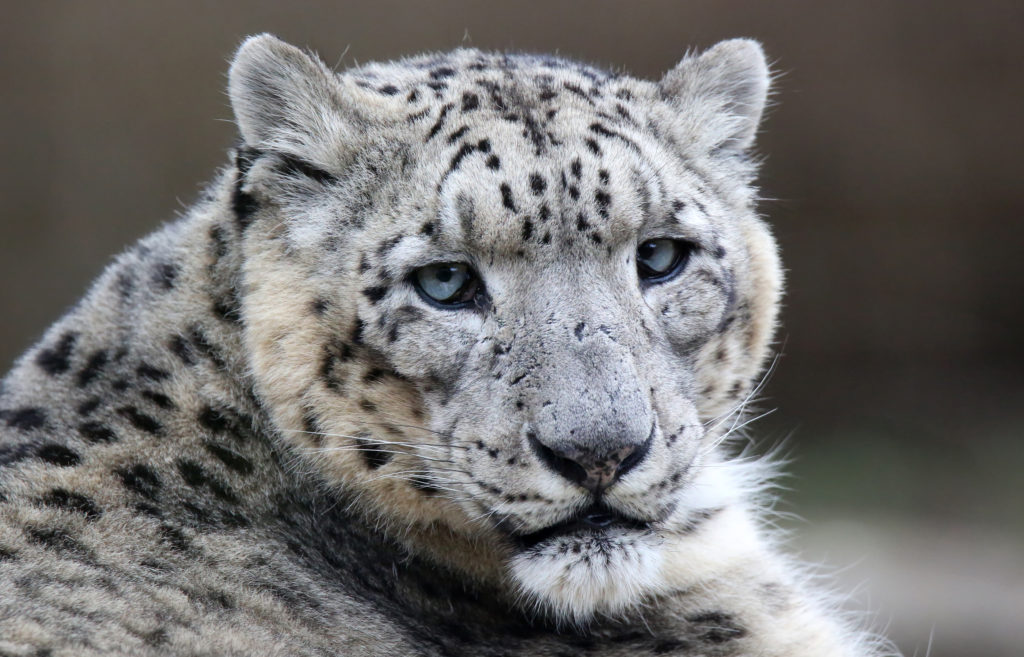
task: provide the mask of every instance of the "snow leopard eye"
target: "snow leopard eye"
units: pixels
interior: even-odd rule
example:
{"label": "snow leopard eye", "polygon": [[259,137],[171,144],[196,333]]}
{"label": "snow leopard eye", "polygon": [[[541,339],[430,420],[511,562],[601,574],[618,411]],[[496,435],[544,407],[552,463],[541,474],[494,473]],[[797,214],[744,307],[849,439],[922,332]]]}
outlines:
{"label": "snow leopard eye", "polygon": [[641,243],[637,250],[637,263],[638,273],[642,281],[649,283],[656,283],[668,280],[678,274],[685,266],[694,247],[690,242],[668,239],[655,239]]}
{"label": "snow leopard eye", "polygon": [[473,302],[480,289],[479,276],[465,263],[440,263],[422,267],[413,272],[412,281],[415,288],[427,301],[446,307],[462,307]]}

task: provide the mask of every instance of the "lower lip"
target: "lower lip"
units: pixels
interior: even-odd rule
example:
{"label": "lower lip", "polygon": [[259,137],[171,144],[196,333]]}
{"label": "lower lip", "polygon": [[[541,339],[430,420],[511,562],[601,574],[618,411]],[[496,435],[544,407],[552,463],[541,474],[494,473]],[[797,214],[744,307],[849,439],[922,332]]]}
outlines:
{"label": "lower lip", "polygon": [[599,514],[565,522],[522,536],[516,537],[517,542],[525,549],[531,549],[551,539],[580,533],[599,534],[618,529],[642,531],[650,528],[645,523],[603,514]]}

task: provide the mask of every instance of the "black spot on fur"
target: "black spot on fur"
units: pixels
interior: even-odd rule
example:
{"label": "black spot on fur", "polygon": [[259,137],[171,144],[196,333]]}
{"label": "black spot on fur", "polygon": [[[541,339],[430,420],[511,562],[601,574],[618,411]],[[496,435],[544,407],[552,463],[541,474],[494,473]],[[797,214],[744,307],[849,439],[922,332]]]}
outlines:
{"label": "black spot on fur", "polygon": [[599,190],[595,192],[595,200],[599,215],[604,218],[608,218],[609,214],[608,210],[611,199],[610,195],[603,191]]}
{"label": "black spot on fur", "polygon": [[594,102],[590,97],[583,89],[574,83],[566,82],[562,86],[575,95],[581,98],[593,106]]}
{"label": "black spot on fur", "polygon": [[479,98],[476,94],[469,92],[465,92],[462,97],[462,111],[466,112],[474,110],[479,107]]}
{"label": "black spot on fur", "polygon": [[530,184],[532,192],[536,196],[542,195],[548,185],[545,180],[539,173],[534,173],[530,175]]}
{"label": "black spot on fur", "polygon": [[164,291],[168,291],[174,288],[175,282],[178,275],[178,267],[172,263],[163,262],[155,265],[152,272],[151,278],[152,284],[159,290]]}
{"label": "black spot on fur", "polygon": [[321,169],[309,162],[300,158],[291,155],[278,153],[277,156],[280,162],[276,168],[283,173],[290,175],[300,175],[325,185],[336,183],[338,179],[332,174]]}
{"label": "black spot on fur", "polygon": [[360,400],[359,405],[361,409],[369,413],[375,413],[377,410],[377,406],[372,402],[364,398]]}
{"label": "black spot on fur", "polygon": [[585,139],[585,143],[589,150],[595,155],[600,156],[602,152],[600,147],[596,141],[590,138]]}
{"label": "black spot on fur", "polygon": [[435,123],[430,129],[426,138],[425,141],[430,141],[442,128],[447,115],[453,106],[450,102],[443,106]]}
{"label": "black spot on fur", "polygon": [[474,147],[468,144],[463,144],[451,159],[449,166],[448,173],[457,170],[461,164],[462,160],[469,155],[474,152]]}
{"label": "black spot on fur", "polygon": [[80,387],[85,387],[98,376],[99,376],[102,370],[109,360],[108,353],[105,349],[99,349],[92,354],[88,359],[85,366],[79,371],[77,378],[77,382]]}
{"label": "black spot on fur", "polygon": [[236,324],[241,324],[242,319],[240,309],[237,300],[232,294],[225,298],[221,298],[214,300],[211,308],[214,315],[220,320]]}
{"label": "black spot on fur", "polygon": [[610,176],[609,172],[605,169],[600,169],[598,173],[600,183],[607,186],[610,180]]}
{"label": "black spot on fur", "polygon": [[454,144],[469,131],[468,126],[463,125],[455,131],[448,136],[447,140],[449,144]]}
{"label": "black spot on fur", "polygon": [[314,314],[318,316],[323,316],[329,306],[329,302],[327,300],[320,298],[316,298],[311,304],[311,309]]}
{"label": "black spot on fur", "polygon": [[230,469],[236,472],[244,475],[248,475],[252,473],[254,469],[252,462],[236,452],[226,447],[213,443],[208,442],[204,444],[208,451]]}
{"label": "black spot on fur", "polygon": [[188,550],[192,545],[180,528],[163,523],[160,527],[161,540],[175,551],[184,552]]}
{"label": "black spot on fur", "polygon": [[226,433],[241,443],[247,442],[251,436],[251,428],[252,419],[244,414],[228,409],[216,409],[210,406],[205,406],[198,414],[197,419],[201,426],[215,433]]}
{"label": "black spot on fur", "polygon": [[515,213],[517,210],[510,186],[506,183],[502,183],[500,186],[503,206]]}
{"label": "black spot on fur", "polygon": [[200,327],[197,324],[190,329],[189,337],[192,343],[203,356],[207,358],[219,369],[223,370],[227,368],[227,364],[224,360],[219,348],[212,344]]}
{"label": "black spot on fur", "polygon": [[136,373],[141,379],[154,382],[159,382],[167,379],[170,375],[167,371],[160,369],[143,362],[138,365],[136,369]]}
{"label": "black spot on fur", "polygon": [[175,335],[170,338],[168,345],[171,351],[186,365],[191,366],[195,364],[196,360],[189,344],[181,335]]}
{"label": "black spot on fur", "polygon": [[209,229],[209,236],[213,245],[214,256],[219,259],[225,256],[228,251],[228,247],[227,240],[224,234],[224,230],[221,226],[215,225]]}
{"label": "black spot on fur", "polygon": [[360,455],[364,460],[368,468],[372,470],[378,469],[390,461],[393,455],[388,451],[384,450],[380,444],[364,439],[356,439]]}
{"label": "black spot on fur", "polygon": [[392,96],[398,93],[399,89],[393,85],[389,84],[382,87],[377,90],[382,94],[388,96]]}
{"label": "black spot on fur", "polygon": [[433,69],[430,73],[430,78],[435,80],[439,80],[454,76],[456,72],[454,68],[448,67],[438,67],[440,68]]}
{"label": "black spot on fur", "polygon": [[253,196],[244,190],[245,176],[255,160],[259,157],[260,153],[256,149],[242,148],[236,153],[236,176],[231,199],[232,209],[238,226],[243,230],[252,222],[252,216],[259,208],[259,203]]}
{"label": "black spot on fur", "polygon": [[347,354],[351,358],[351,349],[347,344],[341,343],[340,346],[336,344],[329,344],[325,345],[320,368],[320,376],[327,388],[337,393],[341,393],[343,389],[343,381],[336,369],[337,363],[342,359],[342,355]]}
{"label": "black spot on fur", "polygon": [[238,499],[232,491],[221,481],[204,470],[201,465],[193,461],[182,459],[177,462],[178,470],[186,484],[194,488],[207,488],[216,498],[233,503],[237,503]]}
{"label": "black spot on fur", "polygon": [[60,338],[55,346],[41,350],[37,355],[35,360],[36,364],[48,374],[55,375],[66,372],[70,366],[70,358],[78,336],[75,332],[66,332]]}
{"label": "black spot on fur", "polygon": [[497,155],[490,155],[486,161],[486,166],[492,170],[496,170],[500,168],[500,160]]}
{"label": "black spot on fur", "polygon": [[98,422],[87,422],[79,425],[79,432],[85,440],[91,443],[111,443],[117,441],[117,435],[108,427]]}
{"label": "black spot on fur", "polygon": [[174,402],[167,396],[159,392],[150,390],[144,390],[139,394],[144,398],[152,402],[161,408],[167,410],[175,408]]}
{"label": "black spot on fur", "polygon": [[575,158],[570,166],[570,172],[573,177],[577,179],[581,179],[582,169],[582,164],[580,158]]}
{"label": "black spot on fur", "polygon": [[135,281],[133,277],[133,271],[131,267],[125,266],[123,271],[119,272],[116,279],[115,284],[118,294],[122,300],[127,300],[133,291],[135,286]]}
{"label": "black spot on fur", "polygon": [[736,623],[735,619],[729,614],[715,611],[685,617],[688,622],[700,628],[701,632],[698,638],[705,643],[720,644],[745,636],[748,632]]}
{"label": "black spot on fur", "polygon": [[357,318],[350,337],[350,340],[353,345],[361,345],[363,342],[363,338],[365,327],[365,325],[361,318]]}
{"label": "black spot on fur", "polygon": [[376,304],[388,293],[388,286],[372,286],[362,290],[362,294],[368,298],[372,303]]}
{"label": "black spot on fur", "polygon": [[37,448],[36,452],[36,456],[40,459],[48,463],[62,467],[72,467],[78,465],[81,460],[79,454],[64,446],[56,443],[46,443]]}
{"label": "black spot on fur", "polygon": [[102,400],[98,397],[92,397],[79,404],[76,410],[79,415],[84,416],[88,416],[100,406]]}
{"label": "black spot on fur", "polygon": [[577,217],[576,227],[578,231],[582,232],[587,230],[591,227],[586,217],[583,213],[579,213]]}
{"label": "black spot on fur", "polygon": [[574,333],[578,341],[582,341],[584,332],[586,327],[585,322],[579,322],[574,329]]}
{"label": "black spot on fur", "polygon": [[526,218],[523,223],[522,230],[522,239],[525,241],[529,240],[533,234],[533,225],[532,221],[528,218]]}
{"label": "black spot on fur", "polygon": [[425,222],[421,227],[419,233],[425,235],[429,236],[433,235],[437,225],[433,222]]}
{"label": "black spot on fur", "polygon": [[55,488],[42,497],[42,502],[47,505],[75,513],[79,513],[91,520],[95,519],[102,515],[102,511],[93,500],[81,494],[69,491],[62,488]]}
{"label": "black spot on fur", "polygon": [[155,500],[161,487],[160,479],[154,470],[143,464],[136,464],[129,467],[116,470],[115,474],[120,478],[123,486],[130,491],[150,500]]}
{"label": "black spot on fur", "polygon": [[127,419],[136,428],[152,435],[158,435],[162,433],[163,427],[157,420],[146,414],[140,411],[135,406],[125,406],[118,409],[118,413]]}
{"label": "black spot on fur", "polygon": [[426,477],[420,475],[409,477],[408,481],[412,487],[429,496],[435,495],[441,492],[439,489],[432,485]]}
{"label": "black spot on fur", "polygon": [[3,419],[8,427],[24,431],[29,431],[40,428],[46,423],[46,416],[44,410],[40,408],[30,407],[23,407],[9,410],[0,410],[0,419]]}
{"label": "black spot on fur", "polygon": [[59,552],[68,552],[80,556],[88,555],[89,551],[65,529],[57,527],[30,527],[25,530],[26,537],[32,542]]}
{"label": "black spot on fur", "polygon": [[200,412],[197,418],[200,424],[207,429],[218,433],[226,431],[228,426],[229,421],[227,417],[222,415],[216,410],[209,406],[205,406]]}

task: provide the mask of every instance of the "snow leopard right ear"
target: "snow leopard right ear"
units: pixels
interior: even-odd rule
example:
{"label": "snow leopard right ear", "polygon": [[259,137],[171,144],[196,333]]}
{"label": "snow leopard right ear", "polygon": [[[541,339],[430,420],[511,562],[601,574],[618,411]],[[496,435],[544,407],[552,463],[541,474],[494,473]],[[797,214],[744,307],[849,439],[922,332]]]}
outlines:
{"label": "snow leopard right ear", "polygon": [[758,42],[751,39],[733,39],[720,42],[700,55],[686,57],[658,83],[662,92],[678,112],[672,121],[684,143],[697,150],[717,152],[743,152],[752,146],[767,101],[771,77],[762,47]]}
{"label": "snow leopard right ear", "polygon": [[351,127],[355,116],[341,80],[318,59],[268,34],[262,34],[249,38],[241,45],[230,67],[228,89],[236,121],[246,146],[292,155],[326,166],[339,145],[349,143],[359,133]]}

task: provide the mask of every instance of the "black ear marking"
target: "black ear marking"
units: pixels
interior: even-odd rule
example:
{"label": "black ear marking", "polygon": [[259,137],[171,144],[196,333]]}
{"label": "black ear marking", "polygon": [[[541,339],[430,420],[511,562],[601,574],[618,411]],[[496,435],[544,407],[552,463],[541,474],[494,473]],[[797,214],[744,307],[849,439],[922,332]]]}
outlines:
{"label": "black ear marking", "polygon": [[259,204],[253,196],[244,190],[246,174],[260,154],[259,150],[243,147],[238,149],[235,160],[236,173],[231,202],[236,222],[239,228],[243,230],[251,224],[252,217],[259,209]]}
{"label": "black ear marking", "polygon": [[279,162],[275,168],[279,171],[290,176],[302,176],[314,180],[323,185],[328,185],[336,183],[338,181],[337,177],[330,173],[301,158],[289,154],[279,153],[274,153]]}

